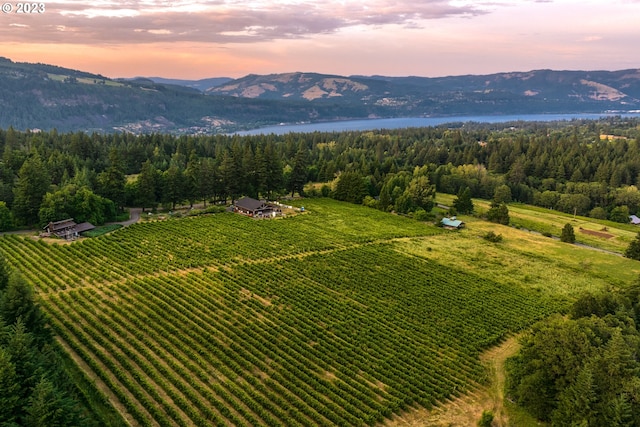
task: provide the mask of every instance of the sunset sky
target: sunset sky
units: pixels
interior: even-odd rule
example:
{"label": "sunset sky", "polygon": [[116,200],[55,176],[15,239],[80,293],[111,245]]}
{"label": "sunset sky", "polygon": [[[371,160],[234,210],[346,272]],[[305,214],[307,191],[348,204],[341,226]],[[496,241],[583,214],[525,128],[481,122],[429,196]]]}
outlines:
{"label": "sunset sky", "polygon": [[573,70],[614,70],[640,67],[640,0],[495,0],[477,1],[455,0],[180,0],[172,1],[144,0],[68,0],[44,1],[44,13],[17,14],[18,1],[3,1],[0,17],[0,55],[21,62],[42,62],[102,74],[109,77],[155,76],[190,79],[301,71],[345,75],[440,76],[540,69]]}

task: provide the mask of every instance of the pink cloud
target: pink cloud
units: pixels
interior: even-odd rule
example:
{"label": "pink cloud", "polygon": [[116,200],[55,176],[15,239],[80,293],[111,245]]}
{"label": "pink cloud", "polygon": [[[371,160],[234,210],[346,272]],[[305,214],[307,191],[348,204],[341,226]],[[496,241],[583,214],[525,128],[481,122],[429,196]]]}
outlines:
{"label": "pink cloud", "polygon": [[91,3],[77,2],[46,3],[46,13],[38,15],[13,15],[3,18],[20,27],[9,30],[7,26],[0,28],[0,38],[14,42],[57,43],[139,43],[180,41],[222,43],[239,43],[285,39],[305,38],[313,35],[332,33],[344,28],[356,26],[378,26],[390,24],[413,26],[420,20],[445,18],[453,16],[473,16],[483,14],[483,10],[472,5],[451,6],[450,2],[441,0],[400,1],[380,0],[371,2],[349,1],[302,2],[294,1],[287,3],[263,0],[252,2],[235,2],[231,0],[190,2],[140,1],[113,2],[97,0]]}

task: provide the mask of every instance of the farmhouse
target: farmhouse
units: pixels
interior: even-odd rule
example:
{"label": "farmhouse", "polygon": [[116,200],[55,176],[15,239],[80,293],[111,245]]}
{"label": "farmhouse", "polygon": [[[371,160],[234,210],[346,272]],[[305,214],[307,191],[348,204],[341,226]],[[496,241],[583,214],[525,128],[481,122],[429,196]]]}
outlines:
{"label": "farmhouse", "polygon": [[457,220],[456,217],[446,218],[446,217],[441,220],[441,222],[442,226],[447,229],[459,229],[464,228],[464,222],[460,220]]}
{"label": "farmhouse", "polygon": [[88,222],[78,224],[72,219],[60,220],[62,221],[50,222],[44,228],[45,232],[50,236],[53,235],[68,240],[77,239],[80,233],[94,229],[96,227]]}
{"label": "farmhouse", "polygon": [[273,217],[281,213],[279,208],[264,201],[257,200],[249,197],[244,197],[234,202],[233,211],[240,214],[255,218],[260,218]]}

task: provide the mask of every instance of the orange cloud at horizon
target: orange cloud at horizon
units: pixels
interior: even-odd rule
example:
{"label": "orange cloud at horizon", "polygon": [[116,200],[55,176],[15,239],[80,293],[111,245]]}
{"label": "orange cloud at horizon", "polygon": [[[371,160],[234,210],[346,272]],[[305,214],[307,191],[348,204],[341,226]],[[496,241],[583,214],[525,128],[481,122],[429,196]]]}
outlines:
{"label": "orange cloud at horizon", "polygon": [[103,75],[110,78],[146,76],[160,76],[169,78],[196,79],[219,76],[239,77],[246,74],[245,70],[260,67],[260,60],[242,63],[238,63],[238,58],[221,49],[213,54],[210,47],[194,48],[193,44],[187,42],[184,47],[179,44],[168,46],[153,44],[103,46],[33,44],[27,47],[17,44],[3,46],[2,55],[16,62],[39,62]]}
{"label": "orange cloud at horizon", "polygon": [[375,0],[365,3],[354,0],[330,0],[320,3],[303,0],[254,0],[248,3],[237,0],[128,1],[126,10],[114,2],[98,0],[85,4],[83,0],[59,0],[47,5],[47,13],[36,16],[0,15],[0,38],[3,42],[0,54],[18,62],[41,62],[114,77],[154,76],[189,79],[225,76],[235,78],[253,73],[262,74],[301,71],[344,75],[435,76],[521,71],[544,68],[565,69],[610,69],[640,68],[640,51],[635,45],[640,37],[640,28],[635,22],[640,13],[640,0],[592,0],[586,3],[575,0],[540,1],[536,0],[497,0],[472,2],[440,0]]}

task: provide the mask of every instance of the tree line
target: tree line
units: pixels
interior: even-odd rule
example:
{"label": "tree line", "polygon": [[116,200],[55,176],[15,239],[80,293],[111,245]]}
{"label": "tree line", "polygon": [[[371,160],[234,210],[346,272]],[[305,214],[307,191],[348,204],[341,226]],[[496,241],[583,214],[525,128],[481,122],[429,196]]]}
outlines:
{"label": "tree line", "polygon": [[[153,209],[161,204],[170,209],[178,205],[229,201],[244,195],[260,198],[274,198],[290,194],[321,195],[400,212],[430,211],[435,191],[457,194],[468,188],[471,197],[494,199],[498,190],[503,204],[513,201],[530,203],[566,212],[623,222],[640,210],[640,193],[637,188],[640,180],[640,132],[637,119],[608,118],[594,121],[494,124],[463,124],[433,127],[374,131],[245,136],[229,135],[197,136],[65,133],[0,130],[0,229],[6,229],[18,225],[43,225],[49,221],[70,217],[99,224],[114,219],[126,205]],[[309,187],[310,182],[322,184]]]}
{"label": "tree line", "polygon": [[522,339],[522,348],[516,356],[507,360],[507,395],[525,408],[538,419],[549,422],[553,426],[640,426],[640,364],[638,356],[640,349],[640,333],[637,328],[640,314],[640,283],[636,283],[625,291],[619,292],[608,291],[597,294],[585,294],[573,304],[568,316],[555,315],[536,324]]}
{"label": "tree line", "polygon": [[55,342],[46,321],[45,315],[35,301],[32,286],[16,271],[11,271],[0,255],[0,425],[4,427],[30,426],[34,427],[75,426],[91,426],[95,424],[87,416],[86,408],[80,403],[78,391],[65,370],[61,357],[61,350]]}

